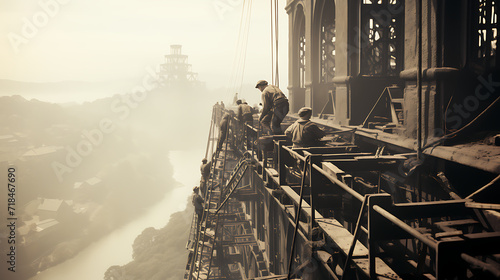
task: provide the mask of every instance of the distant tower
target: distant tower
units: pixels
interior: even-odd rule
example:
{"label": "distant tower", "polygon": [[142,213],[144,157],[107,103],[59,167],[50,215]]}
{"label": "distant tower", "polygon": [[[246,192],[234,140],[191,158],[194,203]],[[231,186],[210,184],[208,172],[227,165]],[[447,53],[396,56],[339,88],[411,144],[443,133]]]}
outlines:
{"label": "distant tower", "polygon": [[160,70],[158,74],[161,83],[166,87],[180,87],[188,86],[186,87],[200,86],[201,84],[197,79],[197,73],[191,72],[191,64],[187,63],[188,59],[188,55],[183,55],[181,50],[182,46],[180,45],[170,45],[170,54],[165,56],[165,63],[160,65]]}

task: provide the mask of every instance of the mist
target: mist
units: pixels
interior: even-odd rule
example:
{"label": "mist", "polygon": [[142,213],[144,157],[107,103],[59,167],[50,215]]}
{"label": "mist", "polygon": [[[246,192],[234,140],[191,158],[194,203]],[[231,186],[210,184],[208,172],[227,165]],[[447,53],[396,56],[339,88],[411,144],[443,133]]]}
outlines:
{"label": "mist", "polygon": [[[174,193],[184,206],[192,187],[199,182],[199,164],[205,153],[213,104],[223,102],[230,107],[235,93],[252,105],[260,103],[260,92],[254,88],[256,80],[271,80],[272,70],[268,4],[255,2],[250,10],[247,1],[203,0],[177,1],[109,1],[29,0],[0,3],[0,32],[5,40],[0,40],[0,166],[5,170],[15,170],[15,194],[4,188],[0,191],[0,218],[4,223],[15,217],[15,230],[10,232],[6,226],[0,232],[0,250],[12,263],[2,262],[0,273],[2,279],[28,279],[37,273],[43,280],[44,271],[50,270],[84,252],[102,240],[128,225],[136,224],[133,230],[139,234],[144,228],[144,219],[152,209],[163,209]],[[198,85],[164,85],[158,75],[172,45],[181,45],[190,70],[196,75]],[[279,49],[282,89],[287,83],[287,43],[281,43]],[[282,2],[279,21],[281,42],[287,42],[288,19]],[[6,211],[9,195],[15,196],[15,211],[11,214]],[[162,212],[153,219],[168,221]],[[134,242],[130,240],[120,246],[130,248]],[[71,266],[57,272],[64,274],[72,270]],[[158,223],[147,226],[162,227]]]}

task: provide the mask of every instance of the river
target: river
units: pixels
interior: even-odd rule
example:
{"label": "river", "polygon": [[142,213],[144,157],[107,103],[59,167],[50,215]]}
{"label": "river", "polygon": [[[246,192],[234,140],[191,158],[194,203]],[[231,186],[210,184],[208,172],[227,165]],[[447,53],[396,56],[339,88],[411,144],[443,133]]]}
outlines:
{"label": "river", "polygon": [[145,228],[150,227],[161,228],[166,225],[171,214],[178,211],[184,210],[186,206],[187,197],[191,194],[193,186],[199,184],[199,165],[204,154],[203,150],[194,149],[185,151],[169,151],[169,157],[174,167],[174,179],[179,182],[181,186],[169,192],[162,201],[152,207],[141,217],[117,229],[89,246],[72,259],[46,270],[45,270],[29,280],[65,280],[69,279],[76,280],[102,279],[106,270],[113,265],[124,265],[132,260],[132,244],[134,240]]}

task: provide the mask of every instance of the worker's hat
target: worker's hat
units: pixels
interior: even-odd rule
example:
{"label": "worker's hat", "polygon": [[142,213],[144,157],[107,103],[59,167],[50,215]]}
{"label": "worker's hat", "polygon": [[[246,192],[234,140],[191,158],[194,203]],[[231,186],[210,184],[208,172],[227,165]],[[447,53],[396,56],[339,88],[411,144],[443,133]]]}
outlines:
{"label": "worker's hat", "polygon": [[198,192],[199,188],[200,187],[196,186],[193,188],[193,192]]}
{"label": "worker's hat", "polygon": [[312,108],[308,107],[302,107],[298,112],[299,117],[303,119],[309,119],[312,113]]}
{"label": "worker's hat", "polygon": [[255,88],[257,88],[262,85],[268,85],[268,82],[265,80],[259,80],[256,85]]}
{"label": "worker's hat", "polygon": [[206,157],[205,159],[204,157],[202,160],[202,163],[206,163],[207,161]]}

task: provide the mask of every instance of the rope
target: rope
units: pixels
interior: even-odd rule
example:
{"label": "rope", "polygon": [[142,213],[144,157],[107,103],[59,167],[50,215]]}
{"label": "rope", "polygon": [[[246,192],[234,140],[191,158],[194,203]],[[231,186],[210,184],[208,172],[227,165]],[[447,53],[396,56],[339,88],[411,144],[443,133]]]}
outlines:
{"label": "rope", "polygon": [[472,120],[464,126],[457,130],[444,136],[439,139],[428,144],[423,147],[423,149],[425,149],[438,143],[445,140],[450,138],[456,135],[466,128],[470,126],[472,124],[478,119],[485,113],[494,105],[500,100],[500,96],[499,96],[486,108]]}

